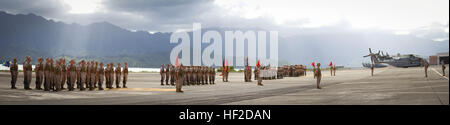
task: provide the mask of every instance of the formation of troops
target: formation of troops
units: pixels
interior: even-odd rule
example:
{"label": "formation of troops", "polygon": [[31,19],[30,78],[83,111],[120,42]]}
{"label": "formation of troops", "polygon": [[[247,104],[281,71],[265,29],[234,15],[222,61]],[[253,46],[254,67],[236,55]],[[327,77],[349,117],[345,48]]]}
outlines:
{"label": "formation of troops", "polygon": [[[257,81],[257,85],[262,86],[263,84],[262,85],[262,80],[265,78],[263,73],[260,71],[265,69],[264,68],[260,66],[256,66],[254,70],[253,69],[254,79],[255,80]],[[252,74],[252,70],[250,66],[246,66],[244,69],[244,81],[247,82],[252,82],[252,76],[251,78]]]}
{"label": "formation of troops", "polygon": [[[263,78],[266,78],[262,76],[265,76],[263,75],[262,75],[261,71],[263,68],[259,66],[256,66],[254,70],[253,69],[254,79],[255,80],[257,81],[257,85],[261,86],[263,85],[262,82]],[[250,66],[246,66],[244,70],[244,81],[247,82],[252,82],[252,76],[251,78],[252,74],[252,70]]]}
{"label": "formation of troops", "polygon": [[184,92],[181,90],[181,86],[188,85],[202,85],[215,84],[215,80],[216,72],[215,68],[206,66],[182,66],[184,65],[176,66],[171,64],[167,64],[167,65],[162,64],[160,69],[161,81],[161,85],[169,85],[176,86],[176,91],[179,92]]}
{"label": "formation of troops", "polygon": [[[259,74],[258,72],[260,78],[263,80],[276,80],[277,78],[277,70],[272,68],[270,65],[268,66],[261,66],[258,68],[259,72]],[[255,76],[255,80],[257,79]],[[255,73],[256,75],[256,72]]]}
{"label": "formation of troops", "polygon": [[[173,86],[179,78],[176,76],[185,76],[181,79],[182,81],[182,85],[200,85],[215,84],[215,74],[216,76],[215,68],[206,66],[177,66],[169,64],[166,65],[162,64],[160,69],[161,81],[161,85],[171,85]],[[179,72],[181,71],[176,69],[181,67],[182,71],[183,72]]]}
{"label": "formation of troops", "polygon": [[306,76],[306,66],[302,65],[285,65],[281,67],[278,67],[277,74],[277,78],[280,79],[284,78],[285,77],[293,77]]}
{"label": "formation of troops", "polygon": [[[98,89],[99,90],[104,90],[103,83],[105,83],[105,88],[113,89],[115,84],[115,88],[127,88],[128,74],[128,63],[124,63],[124,67],[122,68],[119,62],[115,67],[114,63],[109,63],[105,65],[103,62],[89,61],[82,60],[77,63],[73,59],[66,64],[66,60],[61,58],[55,61],[53,58],[46,58],[44,63],[44,58],[38,58],[34,68],[35,80],[35,89],[47,91],[59,91],[67,89],[71,91],[78,89],[82,91],[87,89],[92,90]],[[165,65],[162,63],[160,71],[161,79],[161,85],[169,85],[176,86],[176,92],[182,92],[182,86],[215,84],[216,70],[215,68],[206,66],[183,66],[182,64],[177,66],[170,64]],[[302,65],[286,65],[273,70],[270,66],[264,66],[258,65],[253,70],[254,78],[257,82],[257,85],[262,85],[262,80],[281,79],[285,77],[297,77],[306,75],[306,66]],[[31,62],[31,57],[28,55],[23,63],[24,89],[31,90],[30,84],[31,85],[33,70]],[[18,67],[17,60],[15,57],[12,63],[7,64],[9,65],[11,74],[11,89],[17,89],[16,85],[18,73]],[[314,77],[316,80],[317,88],[321,89],[320,84],[322,76],[319,62],[317,66],[312,62]],[[244,69],[244,82],[252,82],[252,67],[247,65]],[[229,70],[228,66],[223,66],[222,71],[223,82],[228,82],[228,78]],[[336,66],[330,63],[330,72],[331,76],[336,76]],[[424,60],[423,65],[425,69],[425,77],[428,77],[428,62]],[[443,75],[445,76],[445,62],[441,61]],[[371,75],[373,76],[374,67],[371,63]],[[122,81],[122,86],[120,85]]]}
{"label": "formation of troops", "polygon": [[[90,61],[81,60],[76,64],[75,60],[71,60],[67,66],[66,64],[66,60],[61,58],[55,61],[54,59],[50,58],[46,58],[44,63],[44,58],[39,58],[37,63],[34,69],[36,79],[34,84],[36,84],[35,89],[39,90],[50,91],[59,91],[67,89],[71,91],[78,89],[82,91],[87,89],[92,90],[98,89],[99,90],[104,90],[103,83],[105,83],[105,88],[112,89],[115,81],[115,88],[127,88],[126,84],[128,80],[128,63],[123,63],[125,64],[123,68],[121,67],[120,63],[117,63],[117,67],[114,68],[114,63],[106,64],[105,68],[103,62]],[[24,89],[31,90],[30,86],[32,78],[32,73],[33,71],[31,61],[31,57],[27,56],[23,64],[24,84]],[[18,68],[17,59],[14,58],[13,62],[10,66],[11,78],[11,89],[16,89],[15,85],[16,85],[18,73]],[[122,86],[119,85],[122,81]]]}
{"label": "formation of troops", "polygon": [[[263,84],[262,85],[262,80],[267,76],[269,76],[260,70],[264,70],[264,68],[268,68],[266,67],[262,67],[259,60],[258,61],[254,70],[253,69],[254,75],[254,80],[258,81],[257,82],[257,85],[262,86]],[[247,82],[252,82],[251,79],[252,73],[252,69],[250,65],[249,66],[248,58],[245,58],[245,62],[244,75],[244,81]],[[270,70],[270,66],[268,66],[268,67]]]}

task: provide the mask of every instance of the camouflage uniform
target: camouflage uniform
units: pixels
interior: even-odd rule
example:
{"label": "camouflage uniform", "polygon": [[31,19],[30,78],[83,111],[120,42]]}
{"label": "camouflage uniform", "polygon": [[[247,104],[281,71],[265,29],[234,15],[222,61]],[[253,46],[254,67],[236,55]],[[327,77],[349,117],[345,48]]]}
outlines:
{"label": "camouflage uniform", "polygon": [[207,84],[208,84],[208,75],[207,77],[208,72],[206,68],[207,67],[202,67],[202,72],[203,70],[202,74],[203,72],[203,77],[202,75],[204,83]]}
{"label": "camouflage uniform", "polygon": [[110,77],[109,75],[110,81],[110,88],[113,88],[114,78],[115,71],[114,70],[114,63],[110,63],[110,71],[109,69],[110,75],[109,73]]}
{"label": "camouflage uniform", "polygon": [[44,69],[44,76],[45,80],[44,81],[44,91],[49,91],[50,89],[51,84],[50,80],[51,82],[50,78],[51,80],[50,73],[50,63],[49,59],[46,59],[46,63]]}
{"label": "camouflage uniform", "polygon": [[315,79],[317,77],[316,73],[316,69],[317,68],[313,67],[313,71],[314,77]]}
{"label": "camouflage uniform", "polygon": [[127,88],[126,84],[128,79],[128,67],[126,62],[125,65],[123,69],[123,86],[121,87],[126,88]]}
{"label": "camouflage uniform", "polygon": [[174,85],[175,79],[175,68],[172,64],[172,67],[170,69],[170,84],[173,85]]}
{"label": "camouflage uniform", "polygon": [[65,82],[66,84],[67,76],[67,68],[66,70],[67,67],[65,63],[65,60],[62,60],[61,64],[60,64],[62,76],[61,81],[61,88],[62,90],[66,89],[64,87]]}
{"label": "camouflage uniform", "polygon": [[176,81],[176,92],[184,92],[182,91],[183,77],[184,77],[183,74],[183,69],[181,67],[177,67],[174,72],[176,75],[177,80]]}
{"label": "camouflage uniform", "polygon": [[257,85],[262,86],[263,85],[262,82],[261,74],[259,73],[261,73],[260,68],[255,68],[255,73],[257,77]]}
{"label": "camouflage uniform", "polygon": [[87,64],[86,71],[87,69],[86,73],[87,71],[86,76],[86,88],[91,88],[90,84],[91,86],[91,70],[92,72],[91,67],[92,67],[90,62],[87,62]]}
{"label": "camouflage uniform", "polygon": [[43,77],[43,72],[44,66],[41,60],[41,57],[38,62],[40,62],[35,66],[35,70],[36,82],[35,80],[36,85],[35,89],[40,90],[42,90],[41,85],[42,87]]}
{"label": "camouflage uniform", "polygon": [[333,76],[333,68],[331,64],[330,67],[330,76]]}
{"label": "camouflage uniform", "polygon": [[76,68],[76,74],[77,80],[76,84],[77,82],[77,87],[75,88],[80,89],[81,83],[82,83],[81,80],[81,63],[79,62],[77,67]]}
{"label": "camouflage uniform", "polygon": [[336,66],[334,64],[333,69],[333,76],[336,76],[336,73],[335,75],[336,71]]}
{"label": "camouflage uniform", "polygon": [[103,66],[103,63],[100,63],[100,65],[97,70],[98,74],[98,86],[99,90],[104,90],[102,86],[103,82],[105,77],[104,78],[105,73],[104,69],[105,70]]}
{"label": "camouflage uniform", "polygon": [[185,67],[185,77],[186,77],[185,81],[187,85],[190,85],[191,83],[190,79],[191,81],[191,76],[190,67]]}
{"label": "camouflage uniform", "polygon": [[80,83],[80,87],[79,87],[81,91],[85,90],[85,86],[84,88],[85,84],[87,88],[88,83],[87,85],[87,76],[88,76],[87,74],[88,70],[85,64],[86,64],[83,60],[80,70],[80,77],[81,81]]}
{"label": "camouflage uniform", "polygon": [[210,84],[214,84],[214,79],[215,75],[214,77],[214,71],[212,67],[208,68],[209,70],[209,78],[210,82],[209,80]]}
{"label": "camouflage uniform", "polygon": [[121,88],[120,86],[121,76],[121,72],[122,74],[121,69],[120,63],[119,62],[115,70],[116,80],[116,88]]}
{"label": "camouflage uniform", "polygon": [[10,66],[11,78],[12,76],[11,81],[11,89],[16,89],[15,85],[16,85],[18,73],[18,68],[17,61],[14,61]]}
{"label": "camouflage uniform", "polygon": [[258,78],[259,73],[256,73],[259,71],[257,71],[259,67],[255,67],[254,71],[253,72],[254,76],[254,80],[256,80],[257,82]]}
{"label": "camouflage uniform", "polygon": [[164,85],[165,75],[166,77],[165,71],[164,64],[162,64],[160,70],[161,81],[161,85]]}
{"label": "camouflage uniform", "polygon": [[370,66],[371,70],[371,76],[373,76],[374,68],[374,64],[371,64],[371,68]]}
{"label": "camouflage uniform", "polygon": [[94,63],[92,60],[91,65],[91,66],[89,70],[90,73],[89,76],[90,74],[89,79],[90,77],[89,84],[89,90],[94,90],[96,85],[95,84],[96,80],[95,82],[96,69],[94,68],[96,68]]}
{"label": "camouflage uniform", "polygon": [[213,74],[212,78],[213,84],[215,84],[216,72],[215,68],[211,69],[213,70]]}
{"label": "camouflage uniform", "polygon": [[69,91],[73,91],[74,90],[74,86],[75,80],[77,76],[77,71],[76,71],[77,69],[74,63],[74,61],[71,61],[71,62],[68,68],[69,75],[68,76],[68,80],[69,84],[68,85],[68,89]]}
{"label": "camouflage uniform", "polygon": [[226,69],[225,72],[226,70],[225,75],[225,81],[228,82],[229,71],[229,67],[227,66],[226,65]]}
{"label": "camouflage uniform", "polygon": [[170,75],[170,66],[168,63],[165,71],[165,79],[166,85],[169,85]]}
{"label": "camouflage uniform", "polygon": [[199,71],[199,78],[200,82],[199,80],[200,84],[204,85],[205,83],[204,79],[205,80],[204,76],[205,72],[202,66],[197,67],[200,69],[198,69]]}
{"label": "camouflage uniform", "polygon": [[109,73],[110,75],[109,71],[110,73],[109,67],[110,69],[110,64],[107,64],[105,69],[104,69],[105,83],[105,88],[110,88],[109,84],[110,82],[110,80]]}
{"label": "camouflage uniform", "polygon": [[54,85],[55,83],[54,91],[59,91],[61,90],[62,80],[62,69],[59,63],[58,61],[56,65],[55,66],[53,74],[54,72]]}
{"label": "camouflage uniform", "polygon": [[94,76],[94,83],[93,81],[94,87],[95,88],[97,88],[98,81],[99,77],[98,70],[98,62],[95,62],[94,73],[95,78]]}
{"label": "camouflage uniform", "polygon": [[24,64],[24,69],[23,67],[24,71],[24,89],[29,90],[31,90],[30,86],[32,77],[32,67],[31,63],[27,60]]}
{"label": "camouflage uniform", "polygon": [[245,66],[244,73],[244,81],[247,82],[251,82],[251,77],[250,79],[251,74],[248,74],[252,72],[248,69],[251,68],[249,66]]}
{"label": "camouflage uniform", "polygon": [[44,60],[41,58],[41,62],[40,62],[38,70],[40,71],[38,71],[39,77],[40,80],[39,81],[39,90],[43,90],[42,89],[41,87],[44,80],[44,65],[42,61]]}
{"label": "camouflage uniform", "polygon": [[55,88],[55,82],[54,77],[55,79],[54,73],[54,69],[55,69],[54,65],[53,61],[54,63],[53,59],[50,59],[50,64],[49,68],[50,68],[49,72],[50,86],[50,90],[54,90]]}
{"label": "camouflage uniform", "polygon": [[322,76],[320,67],[320,63],[317,64],[316,72],[317,86],[318,89],[321,89],[320,84]]}
{"label": "camouflage uniform", "polygon": [[199,72],[197,67],[192,67],[194,68],[193,71],[193,79],[195,84],[198,85],[200,84],[199,80],[200,82],[199,77]]}
{"label": "camouflage uniform", "polygon": [[173,70],[174,74],[173,77],[174,75],[174,81],[175,87],[178,87],[178,82],[181,80],[178,79],[180,75],[179,73],[178,75],[179,71],[179,67],[175,67]]}
{"label": "camouflage uniform", "polygon": [[428,77],[427,73],[429,72],[427,71],[429,66],[429,64],[425,59],[424,61],[424,65],[425,73],[425,77]]}

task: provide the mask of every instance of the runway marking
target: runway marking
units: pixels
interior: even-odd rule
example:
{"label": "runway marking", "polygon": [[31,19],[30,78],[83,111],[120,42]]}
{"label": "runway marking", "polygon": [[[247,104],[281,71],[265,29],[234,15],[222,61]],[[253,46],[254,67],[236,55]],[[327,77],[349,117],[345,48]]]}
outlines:
{"label": "runway marking", "polygon": [[175,89],[171,89],[155,88],[115,88],[111,89],[107,89],[110,91],[115,91],[113,90],[120,91],[175,91]]}
{"label": "runway marking", "polygon": [[[370,94],[371,93],[378,94],[370,91],[350,91],[347,93],[329,93],[325,94],[321,93],[303,94],[292,94],[278,95],[281,96],[307,96],[324,95],[330,96],[341,95],[357,93],[366,93]],[[437,94],[435,93],[440,94],[447,94],[450,92],[384,92],[387,93],[393,93],[406,94],[410,93],[417,94]],[[263,95],[265,95],[264,93]]]}
{"label": "runway marking", "polygon": [[440,73],[434,68],[431,69],[441,76],[448,80],[450,79],[446,76],[444,76]]}
{"label": "runway marking", "polygon": [[[369,90],[363,91],[363,90],[345,91],[348,92],[352,92],[350,93],[357,92],[355,93],[363,92],[361,93],[368,92],[381,92],[396,91],[409,90],[414,89],[427,88],[430,86],[422,86],[420,87],[416,87],[400,88],[389,89],[385,89],[379,90],[381,89]],[[433,86],[436,87],[445,87],[449,85],[439,85],[437,86]],[[436,93],[439,93],[437,92],[433,91]],[[444,92],[447,93],[449,92]]]}
{"label": "runway marking", "polygon": [[[444,106],[444,104],[441,99],[439,95],[436,94],[438,93],[435,93],[435,95],[440,102],[442,106],[443,104]],[[434,71],[441,76],[442,76],[448,80],[448,78],[439,73],[436,69],[432,68],[433,72]],[[435,92],[436,92],[434,89],[432,85],[431,86],[430,82],[427,82],[430,88]]]}

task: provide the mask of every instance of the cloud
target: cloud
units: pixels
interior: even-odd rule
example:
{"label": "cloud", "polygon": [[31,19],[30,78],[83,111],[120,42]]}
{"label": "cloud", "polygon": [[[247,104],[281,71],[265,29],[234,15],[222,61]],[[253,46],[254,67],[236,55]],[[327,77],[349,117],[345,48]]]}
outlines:
{"label": "cloud", "polygon": [[1,0],[0,3],[0,10],[9,11],[7,12],[14,13],[34,13],[45,16],[49,16],[52,15],[66,11],[68,11],[69,7],[62,2],[63,1],[57,0]]}
{"label": "cloud", "polygon": [[194,12],[211,5],[212,1],[213,0],[151,0],[134,0],[130,1],[116,0],[106,0],[102,2],[106,9],[110,10],[123,11],[137,13],[155,13],[156,15],[171,16],[177,15],[181,14],[185,12]]}
{"label": "cloud", "polygon": [[[447,12],[437,13],[443,8],[448,10],[448,5],[440,5],[441,1],[416,1],[406,4],[401,1],[390,2],[396,6],[389,6],[389,2],[359,1],[345,0],[344,2],[328,1],[321,0],[316,2],[306,1],[268,1],[252,0],[244,1],[222,0],[101,0],[97,3],[102,7],[91,13],[70,13],[71,9],[70,5],[63,0],[0,0],[0,10],[5,10],[11,13],[34,13],[52,19],[69,23],[74,23],[87,24],[106,21],[124,28],[132,30],[145,30],[153,32],[169,32],[176,31],[180,29],[192,29],[192,23],[197,22],[202,23],[203,28],[210,27],[256,28],[271,30],[278,30],[284,34],[289,35],[300,32],[305,28],[317,28],[330,25],[347,25],[352,27],[371,26],[377,26],[379,25],[387,27],[397,26],[399,24],[412,25],[421,23],[415,22],[416,18],[425,19],[424,23],[430,20],[436,20],[441,23],[443,18],[448,20]],[[336,5],[330,6],[322,3],[336,3]],[[403,30],[410,32],[412,28],[407,28]],[[445,30],[448,35],[448,23]],[[438,9],[429,9],[429,7],[434,7]],[[423,15],[429,15],[429,18]],[[415,27],[423,26],[422,24]],[[445,3],[449,1],[442,1]]]}
{"label": "cloud", "polygon": [[[211,13],[214,8],[218,8],[214,4],[212,0],[150,0],[134,0],[130,1],[118,0],[102,0],[100,3],[102,7],[96,12],[85,14],[70,13],[71,8],[70,8],[69,4],[58,0],[22,0],[8,1],[2,0],[0,3],[0,10],[9,12],[10,13],[32,13],[56,20],[71,23],[89,24],[92,23],[106,21],[128,29],[139,30],[161,31],[165,31],[167,32],[176,30],[178,28],[185,28],[188,26],[192,25],[192,22],[199,22],[201,18],[200,16],[206,13]],[[220,15],[220,13],[216,13],[215,15]]]}
{"label": "cloud", "polygon": [[417,37],[421,38],[428,39],[435,41],[444,41],[449,40],[449,35],[448,30],[449,26],[448,23],[444,25],[445,24],[434,23],[433,24],[426,26],[421,27],[413,30],[410,34]]}
{"label": "cloud", "polygon": [[88,24],[88,23],[102,21],[107,21],[129,29],[136,30],[158,31],[167,32],[182,30],[188,30],[192,29],[192,24],[196,22],[201,23],[203,28],[212,27],[222,27],[245,28],[251,28],[274,29],[275,24],[274,20],[271,16],[267,16],[252,18],[251,19],[242,17],[238,14],[230,14],[227,9],[215,4],[213,0],[188,0],[182,1],[168,0],[162,0],[148,1],[144,0],[126,1],[103,0],[102,5],[105,11],[101,13],[82,15],[79,14],[63,15],[65,19],[72,20],[77,20],[74,22],[80,22]]}

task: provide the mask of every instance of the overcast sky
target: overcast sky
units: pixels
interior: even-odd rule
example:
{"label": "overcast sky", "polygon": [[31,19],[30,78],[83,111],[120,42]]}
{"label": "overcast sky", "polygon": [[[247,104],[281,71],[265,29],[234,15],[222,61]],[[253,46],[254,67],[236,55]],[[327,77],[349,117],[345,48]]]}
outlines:
{"label": "overcast sky", "polygon": [[56,20],[68,23],[91,24],[89,23],[106,21],[130,30],[144,30],[152,32],[161,31],[165,32],[190,29],[193,22],[201,22],[203,27],[254,27],[270,29],[283,27],[288,29],[297,28],[310,28],[344,24],[356,29],[373,29],[392,30],[400,33],[404,32],[408,33],[415,29],[432,25],[437,25],[442,27],[448,34],[449,10],[449,0],[244,0],[128,0],[0,0],[0,10],[12,13],[32,13]]}

